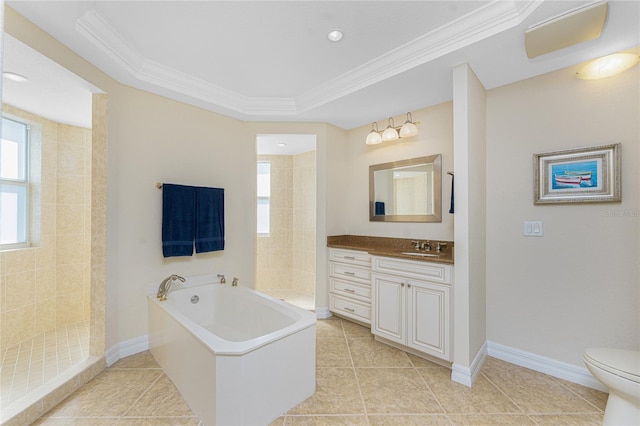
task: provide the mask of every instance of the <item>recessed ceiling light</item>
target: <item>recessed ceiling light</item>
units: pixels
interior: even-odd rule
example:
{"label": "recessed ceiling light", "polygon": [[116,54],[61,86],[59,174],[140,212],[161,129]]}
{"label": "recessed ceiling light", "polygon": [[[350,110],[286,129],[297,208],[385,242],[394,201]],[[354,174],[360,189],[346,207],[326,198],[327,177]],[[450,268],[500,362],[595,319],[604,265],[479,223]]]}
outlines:
{"label": "recessed ceiling light", "polygon": [[337,42],[341,40],[343,37],[343,33],[341,30],[335,29],[329,32],[327,36],[329,40],[333,42]]}
{"label": "recessed ceiling light", "polygon": [[285,147],[288,145],[285,143],[278,143],[277,145],[280,147]]}
{"label": "recessed ceiling light", "polygon": [[3,72],[3,77],[4,77],[12,81],[19,82],[24,82],[28,81],[28,78],[19,74],[11,72]]}

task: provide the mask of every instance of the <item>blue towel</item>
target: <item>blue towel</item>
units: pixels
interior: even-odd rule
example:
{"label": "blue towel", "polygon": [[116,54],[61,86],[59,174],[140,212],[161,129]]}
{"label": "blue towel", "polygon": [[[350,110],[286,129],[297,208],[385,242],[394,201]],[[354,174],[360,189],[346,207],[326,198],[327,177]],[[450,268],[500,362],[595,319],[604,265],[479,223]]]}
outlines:
{"label": "blue towel", "polygon": [[190,256],[193,254],[193,245],[195,229],[195,214],[196,192],[194,187],[170,184],[163,184],[162,239],[163,257]]}
{"label": "blue towel", "polygon": [[385,215],[385,203],[383,202],[375,202],[375,215]]}
{"label": "blue towel", "polygon": [[196,187],[196,210],[195,241],[196,253],[224,250],[224,234],[225,230],[224,217],[224,189],[216,188]]}

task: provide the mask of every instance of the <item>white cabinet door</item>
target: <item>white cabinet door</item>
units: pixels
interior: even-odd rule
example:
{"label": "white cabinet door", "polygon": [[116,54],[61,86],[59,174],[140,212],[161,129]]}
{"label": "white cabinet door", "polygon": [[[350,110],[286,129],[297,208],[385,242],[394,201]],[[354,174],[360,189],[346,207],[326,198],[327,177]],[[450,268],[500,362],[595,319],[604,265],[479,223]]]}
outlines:
{"label": "white cabinet door", "polygon": [[410,280],[407,283],[408,298],[407,302],[408,312],[408,324],[407,345],[413,348],[438,357],[449,360],[450,355],[449,351],[450,323],[449,316],[450,288],[442,285],[435,285],[425,282]]}
{"label": "white cabinet door", "polygon": [[406,296],[405,283],[404,279],[383,275],[373,274],[373,289],[374,293],[372,309],[372,333],[387,339],[398,343],[405,344],[406,315],[404,313],[405,300]]}

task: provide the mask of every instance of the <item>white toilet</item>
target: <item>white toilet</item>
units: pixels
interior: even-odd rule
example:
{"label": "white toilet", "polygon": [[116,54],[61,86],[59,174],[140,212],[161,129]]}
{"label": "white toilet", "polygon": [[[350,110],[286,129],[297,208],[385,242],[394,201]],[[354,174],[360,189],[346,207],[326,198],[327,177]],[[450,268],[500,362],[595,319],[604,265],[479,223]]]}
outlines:
{"label": "white toilet", "polygon": [[583,359],[588,369],[596,379],[609,389],[609,394],[602,425],[631,426],[640,425],[640,352],[626,350],[606,348],[590,348],[585,351]]}

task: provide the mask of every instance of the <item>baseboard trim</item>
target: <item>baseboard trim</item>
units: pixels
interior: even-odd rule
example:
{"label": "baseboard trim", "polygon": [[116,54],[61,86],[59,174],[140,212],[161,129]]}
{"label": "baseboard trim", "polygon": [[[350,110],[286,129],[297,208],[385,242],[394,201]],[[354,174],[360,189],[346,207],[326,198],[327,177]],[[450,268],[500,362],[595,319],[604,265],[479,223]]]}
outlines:
{"label": "baseboard trim", "polygon": [[316,307],[315,312],[316,310],[316,315],[317,319],[326,319],[331,317],[332,315],[327,306],[323,306],[325,307]]}
{"label": "baseboard trim", "polygon": [[110,366],[122,358],[145,351],[149,349],[149,339],[148,335],[143,335],[117,344],[108,349],[105,354],[106,365]]}
{"label": "baseboard trim", "polygon": [[465,367],[453,362],[451,380],[464,385],[471,387],[475,381],[488,355],[487,348],[487,342],[485,342],[477,353],[469,367]]}
{"label": "baseboard trim", "polygon": [[591,375],[587,368],[577,366],[514,348],[503,345],[493,342],[488,342],[487,345],[489,355],[498,359],[562,379],[574,383],[605,392],[609,392],[607,388]]}

